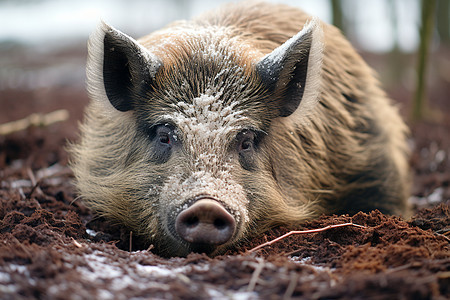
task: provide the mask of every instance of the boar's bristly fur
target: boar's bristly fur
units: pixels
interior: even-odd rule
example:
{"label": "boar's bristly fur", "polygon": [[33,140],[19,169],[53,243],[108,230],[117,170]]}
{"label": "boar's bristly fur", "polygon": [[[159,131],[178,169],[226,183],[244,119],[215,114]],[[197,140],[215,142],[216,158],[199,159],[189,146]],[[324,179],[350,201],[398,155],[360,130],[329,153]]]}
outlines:
{"label": "boar's bristly fur", "polygon": [[90,38],[87,69],[88,89],[92,101],[87,108],[79,143],[71,146],[73,171],[80,196],[97,213],[132,230],[134,235],[154,244],[158,253],[165,256],[184,255],[194,251],[217,255],[229,248],[276,225],[295,225],[325,213],[352,213],[376,209],[389,214],[407,214],[408,178],[408,150],[406,139],[408,131],[397,110],[381,89],[372,71],[336,28],[312,18],[300,10],[282,5],[248,2],[226,6],[188,22],[176,22],[137,41],[103,22]]}

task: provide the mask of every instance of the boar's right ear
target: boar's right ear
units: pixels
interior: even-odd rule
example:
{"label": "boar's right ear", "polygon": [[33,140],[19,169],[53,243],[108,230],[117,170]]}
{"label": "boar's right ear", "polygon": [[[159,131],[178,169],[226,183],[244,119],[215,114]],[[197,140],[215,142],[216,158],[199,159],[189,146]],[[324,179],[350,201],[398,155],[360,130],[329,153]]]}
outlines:
{"label": "boar's right ear", "polygon": [[145,93],[145,89],[149,87],[154,79],[156,73],[163,63],[154,55],[132,38],[110,26],[102,21],[95,32],[91,35],[88,44],[87,80],[89,93],[94,100],[103,101],[107,98],[112,106],[117,110],[123,112],[128,111],[133,109],[136,96]]}
{"label": "boar's right ear", "polygon": [[306,24],[300,32],[260,60],[256,65],[256,69],[260,76],[263,83],[274,93],[275,97],[276,105],[279,109],[279,116],[286,117],[294,113],[304,115],[309,113],[316,105],[319,93],[322,63],[322,54],[323,50],[322,37],[322,30],[317,19],[314,19]]}

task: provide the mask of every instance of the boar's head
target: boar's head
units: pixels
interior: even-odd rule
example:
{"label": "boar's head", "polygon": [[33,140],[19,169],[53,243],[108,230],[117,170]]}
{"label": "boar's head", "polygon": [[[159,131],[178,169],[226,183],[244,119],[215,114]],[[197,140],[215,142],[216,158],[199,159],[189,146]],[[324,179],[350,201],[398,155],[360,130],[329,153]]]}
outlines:
{"label": "boar's head", "polygon": [[133,232],[156,246],[163,256],[186,255],[191,251],[204,252],[214,256],[249,236],[292,218],[300,220],[312,212],[306,202],[292,206],[292,199],[287,199],[272,173],[270,147],[289,147],[288,141],[278,141],[271,134],[271,125],[275,119],[307,112],[316,100],[321,64],[321,30],[317,22],[310,22],[298,34],[270,53],[264,53],[240,36],[220,27],[175,27],[155,34],[139,42],[102,22],[90,39],[87,70],[88,88],[92,101],[87,111],[81,142],[73,147],[74,158],[72,166],[75,173],[80,194],[93,210],[130,228]]}

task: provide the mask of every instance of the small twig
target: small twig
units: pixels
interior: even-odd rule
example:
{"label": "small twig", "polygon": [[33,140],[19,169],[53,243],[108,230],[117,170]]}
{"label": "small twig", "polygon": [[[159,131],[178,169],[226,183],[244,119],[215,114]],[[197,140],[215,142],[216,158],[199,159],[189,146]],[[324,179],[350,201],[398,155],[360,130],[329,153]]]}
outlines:
{"label": "small twig", "polygon": [[132,236],[133,232],[131,231],[130,230],[129,245],[129,251],[131,254],[132,250]]}
{"label": "small twig", "polygon": [[150,245],[147,249],[148,252],[150,252],[154,247],[153,243],[152,245],[151,243]]}
{"label": "small twig", "polygon": [[25,118],[3,124],[0,124],[0,135],[7,135],[16,132],[24,130],[31,126],[47,126],[57,122],[66,121],[69,117],[69,113],[66,109],[62,109],[45,114],[38,114],[34,113]]}
{"label": "small twig", "polygon": [[72,237],[73,244],[78,248],[82,248],[82,245],[77,241],[73,238]]}
{"label": "small twig", "polygon": [[[71,206],[77,201],[83,198],[80,196],[78,196],[74,198],[69,204]],[[78,203],[80,203],[79,201]]]}
{"label": "small twig", "polygon": [[448,237],[444,234],[436,232],[433,233],[437,236],[438,236],[442,237],[448,241],[449,242],[450,242],[450,238]]}
{"label": "small twig", "polygon": [[181,273],[176,273],[176,277],[182,281],[186,284],[190,284],[191,282],[191,280],[185,275]]}
{"label": "small twig", "polygon": [[413,262],[415,263],[410,263],[403,265],[390,269],[387,270],[383,273],[388,274],[390,274],[396,272],[402,271],[411,268],[418,268],[423,266],[423,264],[419,262]]}
{"label": "small twig", "polygon": [[291,231],[279,237],[260,245],[249,250],[248,252],[254,252],[258,250],[263,247],[270,245],[291,235],[294,234],[302,234],[315,233],[325,231],[334,228],[344,227],[349,226],[353,226],[363,228],[367,228],[367,227],[360,225],[352,223],[345,223],[341,224],[331,225],[325,227],[316,229],[300,231]]}
{"label": "small twig", "polygon": [[[27,173],[30,179],[32,186],[32,188],[29,194],[29,199],[31,199],[34,192],[37,191],[39,195],[42,195],[43,193],[39,186],[41,182],[41,180],[37,180],[32,171],[30,168],[27,168]],[[39,205],[40,206],[39,202],[37,202]]]}
{"label": "small twig", "polygon": [[[288,257],[293,255],[297,253],[298,252],[302,251],[302,249],[300,248],[286,253],[284,253],[285,256],[289,256]],[[312,249],[314,250],[317,248]]]}
{"label": "small twig", "polygon": [[72,172],[66,167],[64,167],[58,163],[57,163],[45,168],[39,169],[36,173],[36,178],[39,180],[48,179],[65,175],[72,174]]}
{"label": "small twig", "polygon": [[29,252],[31,251],[27,251],[29,250],[25,248],[25,247],[16,237],[12,236],[17,245],[21,247],[21,248],[29,257],[33,257],[32,253]]}
{"label": "small twig", "polygon": [[35,186],[37,183],[36,177],[34,175],[31,169],[29,167],[25,170],[27,171],[27,175],[28,175],[33,186]]}
{"label": "small twig", "polygon": [[282,299],[291,299],[292,295],[293,294],[298,281],[298,276],[294,271],[291,275],[289,284],[284,294]]}
{"label": "small twig", "polygon": [[247,288],[247,292],[252,292],[254,289],[258,280],[259,276],[261,272],[264,267],[264,262],[261,258],[255,268],[248,285]]}

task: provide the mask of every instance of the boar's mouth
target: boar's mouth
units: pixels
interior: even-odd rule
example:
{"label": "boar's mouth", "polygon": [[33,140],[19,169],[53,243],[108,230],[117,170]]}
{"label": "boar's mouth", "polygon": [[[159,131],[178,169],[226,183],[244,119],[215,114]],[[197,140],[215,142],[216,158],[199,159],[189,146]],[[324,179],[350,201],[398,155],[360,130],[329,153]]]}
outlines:
{"label": "boar's mouth", "polygon": [[169,230],[177,242],[191,252],[211,254],[219,247],[231,243],[237,234],[239,226],[237,219],[239,220],[223,202],[209,195],[201,195],[187,201],[182,205],[175,218],[169,219]]}

